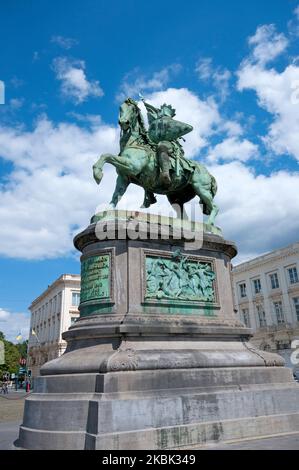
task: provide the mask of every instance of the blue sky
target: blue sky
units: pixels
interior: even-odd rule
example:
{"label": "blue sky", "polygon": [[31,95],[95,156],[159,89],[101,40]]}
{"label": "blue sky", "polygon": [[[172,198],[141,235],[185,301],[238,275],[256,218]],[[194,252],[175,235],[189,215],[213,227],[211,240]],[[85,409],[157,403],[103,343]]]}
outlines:
{"label": "blue sky", "polygon": [[[20,330],[25,334],[28,327],[27,306],[62,272],[79,273],[79,259],[72,246],[73,235],[87,225],[98,205],[107,203],[115,180],[115,170],[107,165],[101,188],[97,187],[92,178],[91,166],[102,152],[118,153],[117,115],[120,101],[129,94],[136,99],[140,91],[154,104],[171,103],[177,110],[177,116],[193,125],[195,131],[186,138],[185,151],[187,156],[203,161],[217,178],[219,189],[217,200],[221,210],[218,222],[227,238],[233,239],[239,246],[239,260],[247,259],[298,240],[299,80],[299,9],[297,0],[253,1],[194,0],[183,3],[173,0],[147,2],[143,1],[51,0],[11,0],[1,4],[0,50],[1,54],[0,79],[5,85],[5,104],[0,104],[0,329],[13,339]],[[134,209],[142,203],[142,192],[130,187],[122,205]],[[159,198],[159,208],[168,210],[164,199]]]}

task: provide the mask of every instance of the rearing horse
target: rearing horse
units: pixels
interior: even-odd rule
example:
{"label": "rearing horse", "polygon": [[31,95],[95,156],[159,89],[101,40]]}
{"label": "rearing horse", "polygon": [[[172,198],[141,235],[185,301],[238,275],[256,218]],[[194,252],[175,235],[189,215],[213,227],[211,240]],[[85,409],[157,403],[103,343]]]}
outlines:
{"label": "rearing horse", "polygon": [[217,190],[216,180],[203,165],[195,161],[186,160],[184,165],[179,157],[176,171],[170,169],[171,185],[166,187],[159,180],[160,172],[156,152],[156,145],[149,139],[140,110],[136,102],[129,97],[120,107],[119,122],[121,128],[120,149],[120,155],[103,154],[93,166],[93,174],[97,184],[101,182],[103,175],[103,167],[105,163],[110,163],[115,167],[118,175],[115,189],[110,204],[115,208],[131,182],[144,188],[145,192],[143,207],[148,207],[157,201],[153,193],[166,195],[170,203],[176,210],[179,205],[181,215],[185,213],[183,205],[197,195],[203,205],[204,214],[209,215],[208,224],[214,225],[215,218],[218,212],[218,208],[213,200]]}

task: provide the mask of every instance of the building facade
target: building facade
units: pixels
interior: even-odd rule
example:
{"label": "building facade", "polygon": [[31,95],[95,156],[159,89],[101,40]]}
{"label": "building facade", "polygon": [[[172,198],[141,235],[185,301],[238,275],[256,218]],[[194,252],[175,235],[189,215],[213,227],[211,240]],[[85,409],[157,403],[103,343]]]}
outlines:
{"label": "building facade", "polygon": [[254,335],[252,342],[261,349],[278,352],[285,358],[287,366],[298,369],[298,365],[293,364],[290,359],[292,352],[291,346],[294,339],[299,339],[299,242],[285,248],[274,251],[238,265],[233,268],[232,273],[234,296],[237,314],[242,322],[247,326],[253,329]]}
{"label": "building facade", "polygon": [[40,368],[44,363],[61,355],[65,350],[66,344],[62,337],[62,333],[67,330],[70,326],[79,316],[78,306],[80,301],[80,275],[67,274],[63,274],[56,280],[37,298],[32,303],[29,308],[31,315],[30,331],[28,347],[28,359],[27,363],[28,369],[31,369],[33,378],[39,374]]}

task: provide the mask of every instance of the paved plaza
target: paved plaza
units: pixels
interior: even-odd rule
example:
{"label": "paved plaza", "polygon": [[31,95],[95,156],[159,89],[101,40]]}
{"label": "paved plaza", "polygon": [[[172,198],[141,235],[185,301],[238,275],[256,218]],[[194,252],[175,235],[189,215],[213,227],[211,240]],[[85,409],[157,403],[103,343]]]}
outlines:
{"label": "paved plaza", "polygon": [[0,450],[7,450],[12,449],[13,443],[18,437],[18,429],[20,424],[22,420],[24,405],[24,399],[26,395],[24,391],[10,391],[7,396],[0,395]]}

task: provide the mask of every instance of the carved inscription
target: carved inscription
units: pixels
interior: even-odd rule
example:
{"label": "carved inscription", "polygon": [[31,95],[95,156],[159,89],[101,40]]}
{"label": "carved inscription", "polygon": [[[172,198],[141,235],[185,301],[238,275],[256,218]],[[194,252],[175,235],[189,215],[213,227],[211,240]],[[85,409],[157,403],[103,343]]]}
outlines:
{"label": "carved inscription", "polygon": [[105,255],[93,256],[82,261],[81,266],[81,303],[91,300],[110,299],[110,293],[111,269],[110,262],[110,255]]}

